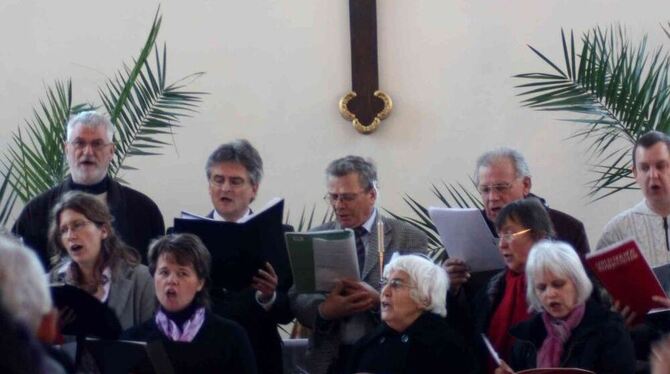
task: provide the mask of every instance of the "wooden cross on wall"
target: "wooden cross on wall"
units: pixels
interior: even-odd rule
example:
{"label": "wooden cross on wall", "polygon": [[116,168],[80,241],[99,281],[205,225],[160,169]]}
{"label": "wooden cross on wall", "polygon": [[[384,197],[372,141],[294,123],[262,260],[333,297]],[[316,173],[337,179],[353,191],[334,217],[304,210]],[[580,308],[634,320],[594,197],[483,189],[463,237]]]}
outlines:
{"label": "wooden cross on wall", "polygon": [[360,133],[369,134],[378,128],[382,120],[388,116],[392,109],[392,99],[378,88],[377,30],[376,17],[376,0],[349,0],[352,80],[352,90],[340,99],[339,108],[342,115],[345,119],[352,121],[353,127]]}

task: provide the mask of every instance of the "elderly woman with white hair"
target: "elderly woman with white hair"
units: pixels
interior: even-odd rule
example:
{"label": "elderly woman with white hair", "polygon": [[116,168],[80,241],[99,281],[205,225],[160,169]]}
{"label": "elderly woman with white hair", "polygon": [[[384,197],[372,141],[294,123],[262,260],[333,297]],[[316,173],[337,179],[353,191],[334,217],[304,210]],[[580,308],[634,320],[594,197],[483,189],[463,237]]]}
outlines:
{"label": "elderly woman with white hair", "polygon": [[448,288],[448,279],[443,269],[425,257],[417,255],[394,255],[384,269],[381,294],[381,317],[383,324],[355,344],[349,372],[384,373],[431,373],[436,371],[454,373],[473,373],[474,365],[473,356],[462,339],[448,326],[444,318],[446,314],[446,301],[444,296]]}
{"label": "elderly woman with white hair", "polygon": [[[512,369],[519,370],[534,368],[550,368],[565,367],[586,369],[598,373],[633,373],[635,369],[635,358],[634,347],[620,315],[606,309],[590,297],[593,290],[593,286],[578,256],[571,246],[562,242],[544,240],[535,244],[530,252],[526,265],[527,289],[527,298],[529,306],[538,313],[528,320],[518,324],[510,330],[510,334],[516,338],[509,363]],[[496,372],[504,372],[501,368]]]}
{"label": "elderly woman with white hair", "polygon": [[[30,335],[40,341],[46,354],[40,363],[43,367],[43,372],[48,373],[75,372],[75,368],[64,352],[50,345],[55,341],[58,334],[57,322],[58,314],[53,304],[47,279],[44,269],[36,253],[21,243],[18,239],[0,232],[0,307],[4,310],[20,324],[25,326]],[[2,336],[6,332],[0,329]]]}

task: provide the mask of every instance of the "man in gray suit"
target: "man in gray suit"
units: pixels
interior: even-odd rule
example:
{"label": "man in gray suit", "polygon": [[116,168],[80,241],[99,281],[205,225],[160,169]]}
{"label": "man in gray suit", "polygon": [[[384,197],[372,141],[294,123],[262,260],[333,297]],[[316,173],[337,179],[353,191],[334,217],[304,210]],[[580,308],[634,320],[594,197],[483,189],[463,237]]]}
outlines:
{"label": "man in gray suit", "polygon": [[346,279],[339,280],[329,294],[297,294],[293,288],[289,293],[291,307],[299,322],[313,330],[313,334],[310,338],[307,362],[309,372],[313,374],[330,373],[343,373],[349,356],[353,343],[376,327],[380,323],[379,308],[379,293],[380,287],[379,260],[377,246],[377,221],[381,219],[384,225],[384,238],[385,258],[389,259],[394,252],[408,253],[415,252],[425,253],[427,248],[427,238],[424,233],[410,225],[392,218],[382,217],[379,211],[375,209],[377,172],[375,166],[369,161],[357,156],[347,156],[330,163],[326,170],[328,192],[324,198],[331,204],[337,220],[313,229],[313,231],[346,228],[353,229],[355,233],[357,250],[361,267],[361,281]]}

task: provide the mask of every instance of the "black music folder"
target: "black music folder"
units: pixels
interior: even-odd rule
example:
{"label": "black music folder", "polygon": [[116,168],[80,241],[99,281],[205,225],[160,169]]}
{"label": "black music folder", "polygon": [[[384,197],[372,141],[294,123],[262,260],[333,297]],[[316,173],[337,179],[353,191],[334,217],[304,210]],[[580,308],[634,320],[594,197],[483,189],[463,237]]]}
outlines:
{"label": "black music folder", "polygon": [[88,337],[84,343],[84,350],[91,354],[101,374],[125,374],[129,373],[138,374],[173,374],[174,370],[160,340],[149,342],[118,340],[101,340]]}
{"label": "black music folder", "polygon": [[61,320],[63,324],[61,333],[65,335],[84,336],[93,336],[106,339],[117,339],[121,332],[121,325],[114,311],[94,297],[83,290],[71,285],[59,284],[50,286],[51,294],[55,305],[61,314]]}
{"label": "black music folder", "polygon": [[203,242],[211,254],[212,260],[212,290],[222,290],[239,291],[251,285],[252,278],[264,265],[268,258],[267,254],[276,251],[285,251],[285,246],[282,225],[284,199],[275,198],[262,210],[250,216],[243,222],[239,223],[219,221],[182,212],[182,218],[174,218],[174,233],[191,233],[197,235]]}

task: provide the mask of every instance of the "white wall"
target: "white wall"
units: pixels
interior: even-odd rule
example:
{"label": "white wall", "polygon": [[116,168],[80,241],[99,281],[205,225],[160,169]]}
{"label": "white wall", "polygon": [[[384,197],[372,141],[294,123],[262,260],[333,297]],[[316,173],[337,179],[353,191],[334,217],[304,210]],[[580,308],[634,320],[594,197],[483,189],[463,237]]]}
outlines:
{"label": "white wall", "polygon": [[[547,69],[525,46],[529,43],[561,62],[560,28],[579,33],[597,25],[626,24],[634,38],[649,32],[651,45],[670,44],[658,24],[670,20],[670,2],[663,0],[584,0],[580,1],[494,0],[378,0],[380,86],[394,99],[395,109],[376,134],[362,137],[338,114],[337,101],[350,87],[348,4],[346,0],[224,1],[167,1],[161,4],[164,23],[158,40],[168,42],[168,69],[171,80],[199,70],[208,73],[191,87],[209,92],[198,114],[184,122],[174,138],[177,147],[166,149],[164,156],[132,159],[131,164],[141,170],[123,175],[134,187],[150,195],[160,206],[168,222],[182,208],[203,212],[210,210],[203,167],[207,154],[219,144],[237,137],[246,137],[260,150],[265,162],[266,176],[260,189],[259,204],[276,195],[284,196],[293,215],[315,203],[323,208],[323,169],[331,159],[351,153],[374,157],[379,167],[384,207],[408,214],[400,196],[408,192],[427,204],[437,202],[429,191],[430,183],[468,181],[476,155],[497,145],[518,147],[529,159],[536,193],[545,197],[552,207],[568,212],[584,221],[593,244],[609,217],[639,200],[639,192],[622,193],[597,203],[588,204],[586,183],[595,175],[588,171],[586,145],[567,139],[576,126],[558,121],[568,115],[536,112],[520,107],[513,74]],[[5,145],[11,132],[28,117],[49,83],[72,76],[76,101],[99,102],[96,88],[139,51],[148,31],[157,3],[148,1],[68,1],[0,0],[0,144]]]}

